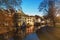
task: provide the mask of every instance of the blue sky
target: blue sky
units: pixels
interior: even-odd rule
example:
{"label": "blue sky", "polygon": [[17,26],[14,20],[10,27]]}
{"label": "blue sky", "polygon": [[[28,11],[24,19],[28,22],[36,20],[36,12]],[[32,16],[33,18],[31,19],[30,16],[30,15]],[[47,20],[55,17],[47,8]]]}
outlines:
{"label": "blue sky", "polygon": [[[39,12],[39,9],[38,8],[42,0],[22,0],[22,4],[21,3],[22,11],[26,14],[28,14],[28,15],[43,15],[43,13],[42,12]],[[20,5],[18,0],[16,0],[18,4],[18,5],[15,4],[15,2],[13,3],[13,1],[12,0],[10,0],[8,2],[12,8],[12,7],[17,10],[20,8]],[[0,4],[0,8],[5,8],[6,9],[6,8],[9,8],[9,5],[6,4],[6,3],[3,2],[4,0],[1,0],[0,2],[2,1],[2,3]],[[12,2],[13,4],[11,4]],[[14,4],[15,4],[15,5]]]}
{"label": "blue sky", "polygon": [[39,16],[43,15],[41,11],[40,13],[38,9],[40,2],[43,0],[22,0],[22,6],[21,4],[22,8],[22,9],[25,14],[32,15],[41,15]]}

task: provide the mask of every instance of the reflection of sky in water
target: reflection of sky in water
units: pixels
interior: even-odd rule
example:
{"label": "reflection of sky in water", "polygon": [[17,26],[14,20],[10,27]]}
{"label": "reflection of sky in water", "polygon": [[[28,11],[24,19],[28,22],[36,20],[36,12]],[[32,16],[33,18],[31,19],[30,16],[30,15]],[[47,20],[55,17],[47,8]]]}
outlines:
{"label": "reflection of sky in water", "polygon": [[39,39],[36,33],[32,33],[28,35],[23,39],[26,40],[39,40]]}

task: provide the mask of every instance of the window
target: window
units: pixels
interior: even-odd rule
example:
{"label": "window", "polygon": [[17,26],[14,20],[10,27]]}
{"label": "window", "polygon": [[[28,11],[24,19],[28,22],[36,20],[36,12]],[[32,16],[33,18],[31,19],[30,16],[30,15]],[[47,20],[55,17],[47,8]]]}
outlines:
{"label": "window", "polygon": [[8,26],[8,22],[6,22],[5,21],[4,26]]}

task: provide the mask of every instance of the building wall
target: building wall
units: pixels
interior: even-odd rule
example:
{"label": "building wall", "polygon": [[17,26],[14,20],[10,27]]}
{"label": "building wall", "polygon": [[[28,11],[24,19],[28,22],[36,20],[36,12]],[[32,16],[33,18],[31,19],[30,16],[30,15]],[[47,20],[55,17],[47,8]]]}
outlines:
{"label": "building wall", "polygon": [[4,11],[0,10],[1,11],[0,14],[0,26],[1,30],[0,28],[0,33],[9,32],[7,31],[12,31],[13,26],[14,28],[13,18],[13,14],[15,13],[11,13],[7,11],[9,10],[2,10]]}
{"label": "building wall", "polygon": [[30,23],[28,24],[34,25],[35,22],[41,22],[41,18],[40,17],[37,19],[36,20],[35,16],[31,16],[24,14],[21,12],[19,14],[18,12],[18,17],[20,16],[22,18],[19,18],[21,20],[19,24],[22,24],[24,21],[26,24]]}
{"label": "building wall", "polygon": [[30,23],[28,24],[34,25],[34,22],[35,18],[30,16],[26,18],[26,22],[27,24]]}

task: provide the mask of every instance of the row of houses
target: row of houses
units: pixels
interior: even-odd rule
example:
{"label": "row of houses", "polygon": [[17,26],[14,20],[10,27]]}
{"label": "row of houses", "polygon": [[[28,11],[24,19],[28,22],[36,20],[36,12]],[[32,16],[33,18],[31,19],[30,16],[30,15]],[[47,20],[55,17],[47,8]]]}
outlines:
{"label": "row of houses", "polygon": [[2,34],[13,30],[14,27],[14,23],[13,20],[14,22],[13,18],[14,12],[10,11],[9,12],[10,8],[9,10],[0,9],[0,34]]}
{"label": "row of houses", "polygon": [[[0,9],[0,28],[2,28],[2,29],[5,27],[5,28],[9,28],[11,31],[15,26],[16,24],[16,22],[19,27],[25,22],[26,25],[28,24],[34,25],[34,23],[41,23],[42,20],[42,17],[38,16],[38,15],[32,16],[32,15],[31,16],[26,14],[22,11],[21,10],[16,11],[12,9],[5,10],[5,9]],[[3,28],[2,27],[3,27]],[[7,29],[8,30],[8,29]]]}
{"label": "row of houses", "polygon": [[18,20],[17,18],[18,24],[20,27],[24,21],[27,25],[28,24],[34,25],[35,21],[36,22],[40,23],[42,18],[39,16],[38,15],[32,16],[22,13],[22,11],[18,11],[16,12],[18,15]]}
{"label": "row of houses", "polygon": [[[17,11],[12,9],[7,9],[6,11],[5,9],[0,9],[0,35],[3,35],[4,38],[4,40],[7,39],[8,40],[10,38],[17,35],[16,34],[19,36],[21,36],[21,34],[24,35],[21,32],[19,28],[22,26],[23,23],[25,23],[26,25],[29,24],[34,26],[35,23],[38,23],[40,25],[41,22],[42,20],[42,17],[39,16],[38,15],[33,16],[32,15],[30,16],[30,15],[25,14],[23,11],[20,10]],[[18,27],[18,31],[17,31],[17,27]],[[15,33],[16,32],[16,34]],[[20,34],[21,33],[21,34]]]}

